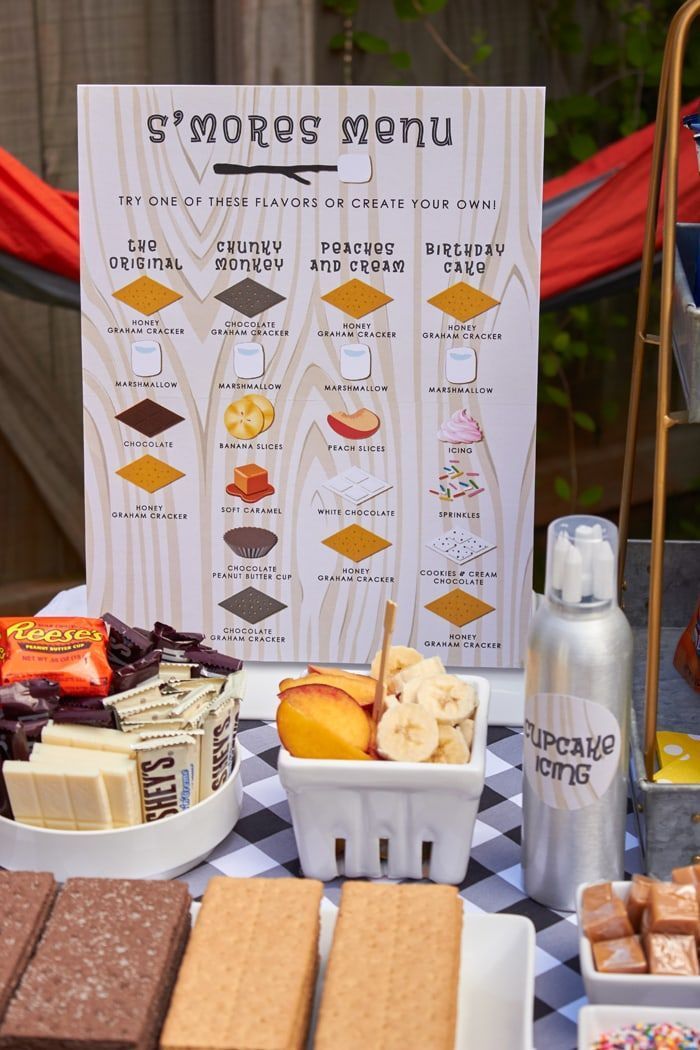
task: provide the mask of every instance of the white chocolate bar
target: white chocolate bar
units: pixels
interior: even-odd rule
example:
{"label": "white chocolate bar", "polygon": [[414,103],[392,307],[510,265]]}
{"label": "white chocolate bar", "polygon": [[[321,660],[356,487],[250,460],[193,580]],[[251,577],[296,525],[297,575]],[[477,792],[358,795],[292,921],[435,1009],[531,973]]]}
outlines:
{"label": "white chocolate bar", "polygon": [[56,830],[98,830],[111,829],[113,825],[107,790],[99,769],[90,767],[74,768],[69,771],[49,763],[6,761],[3,767],[3,773],[15,820]]}
{"label": "white chocolate bar", "polygon": [[128,735],[118,730],[65,723],[57,723],[49,722],[42,731],[41,739],[43,743],[79,748],[87,748],[102,751],[116,752],[127,755],[131,754],[133,741]]}
{"label": "white chocolate bar", "polygon": [[178,736],[149,739],[134,745],[138,763],[144,818],[145,822],[159,820],[190,808],[199,801],[199,739],[190,734],[182,734]]}
{"label": "white chocolate bar", "polygon": [[135,756],[78,748],[39,743],[34,746],[30,758],[30,763],[62,770],[70,770],[76,767],[98,771],[102,776],[108,797],[113,827],[133,826],[142,822],[141,797]]}

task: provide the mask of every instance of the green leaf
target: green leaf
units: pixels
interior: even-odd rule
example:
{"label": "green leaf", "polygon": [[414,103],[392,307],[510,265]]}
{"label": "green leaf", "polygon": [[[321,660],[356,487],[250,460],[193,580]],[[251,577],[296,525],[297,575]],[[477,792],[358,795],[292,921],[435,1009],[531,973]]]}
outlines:
{"label": "green leaf", "polygon": [[568,143],[569,151],[573,158],[580,162],[585,160],[594,154],[597,150],[597,144],[591,135],[585,132],[579,132],[569,137]]}
{"label": "green leaf", "polygon": [[574,421],[580,428],[590,432],[595,432],[596,428],[595,420],[588,414],[581,411],[577,411],[573,413]]}
{"label": "green leaf", "polygon": [[405,51],[397,51],[392,53],[390,59],[394,67],[398,69],[408,69],[411,65],[411,58],[409,53]]}
{"label": "green leaf", "polygon": [[571,499],[571,488],[569,482],[564,478],[558,475],[554,480],[554,492],[563,500],[569,502]]}
{"label": "green leaf", "polygon": [[343,48],[345,41],[345,37],[343,33],[336,33],[330,38],[329,43],[329,48],[332,50],[339,50]]}
{"label": "green leaf", "polygon": [[353,33],[353,41],[359,49],[367,53],[381,54],[390,52],[390,43],[385,39],[364,31],[357,31]]}
{"label": "green leaf", "polygon": [[412,0],[393,0],[393,4],[395,12],[398,18],[404,20],[414,20],[419,18],[420,14],[416,9]]}
{"label": "green leaf", "polygon": [[493,51],[492,45],[488,44],[482,44],[473,52],[472,59],[473,64],[480,64],[490,57]]}
{"label": "green leaf", "polygon": [[545,385],[545,392],[551,402],[560,407],[567,408],[570,403],[569,398],[565,391],[557,387],[550,385]]}
{"label": "green leaf", "polygon": [[591,311],[589,306],[585,305],[577,305],[569,308],[569,313],[573,320],[582,327],[586,327],[590,323],[591,317]]}
{"label": "green leaf", "polygon": [[573,340],[570,345],[570,352],[572,357],[579,359],[585,359],[589,353],[588,344],[581,340]]}
{"label": "green leaf", "polygon": [[540,365],[544,375],[550,378],[558,374],[560,364],[560,359],[556,354],[549,352],[542,355],[540,359]]}
{"label": "green leaf", "polygon": [[557,122],[550,115],[545,116],[544,129],[545,138],[550,138],[556,135],[558,130]]}
{"label": "green leaf", "polygon": [[647,34],[642,32],[630,33],[627,38],[625,49],[627,60],[632,67],[641,69],[645,67],[652,57],[651,45]]}
{"label": "green leaf", "polygon": [[606,66],[611,65],[617,61],[619,55],[619,51],[616,44],[610,42],[608,43],[602,43],[592,49],[590,56],[590,60],[593,65],[600,66]]}
{"label": "green leaf", "polygon": [[435,14],[444,8],[449,0],[415,0],[416,5],[422,14]]}
{"label": "green leaf", "polygon": [[555,350],[563,351],[567,349],[571,341],[570,334],[566,331],[558,331],[552,339],[552,344]]}
{"label": "green leaf", "polygon": [[588,507],[600,501],[603,494],[603,487],[600,485],[593,485],[582,492],[579,498],[579,502],[581,506]]}
{"label": "green leaf", "polygon": [[358,12],[359,0],[324,0],[324,5],[342,15],[349,17],[353,16]]}
{"label": "green leaf", "polygon": [[605,400],[601,406],[601,414],[604,422],[611,423],[618,419],[620,407],[617,402],[610,400]]}
{"label": "green leaf", "polygon": [[561,100],[561,106],[566,115],[573,118],[580,118],[593,116],[598,112],[599,104],[594,96],[581,94],[579,95],[573,95]]}

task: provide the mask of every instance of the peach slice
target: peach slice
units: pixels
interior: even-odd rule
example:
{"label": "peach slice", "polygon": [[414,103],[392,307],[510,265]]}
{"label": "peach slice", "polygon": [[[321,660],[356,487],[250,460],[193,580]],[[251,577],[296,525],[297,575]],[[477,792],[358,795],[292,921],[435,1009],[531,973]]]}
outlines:
{"label": "peach slice", "polygon": [[279,683],[280,692],[284,693],[291,688],[309,685],[328,685],[340,690],[348,695],[357,703],[364,707],[370,706],[373,702],[376,684],[375,680],[365,676],[359,676],[353,677],[341,675],[329,671],[329,672],[311,674],[307,676],[295,679],[288,678]]}
{"label": "peach slice", "polygon": [[283,699],[277,708],[277,727],[282,744],[294,757],[302,758],[340,759],[353,760],[372,760],[367,753],[355,747],[321,723],[310,717]]}
{"label": "peach slice", "polygon": [[[345,692],[333,686],[325,684],[304,684],[291,687],[280,693],[280,699],[314,722],[355,749],[366,751],[370,741],[370,726],[363,708]],[[292,754],[297,754],[292,748],[288,748]]]}

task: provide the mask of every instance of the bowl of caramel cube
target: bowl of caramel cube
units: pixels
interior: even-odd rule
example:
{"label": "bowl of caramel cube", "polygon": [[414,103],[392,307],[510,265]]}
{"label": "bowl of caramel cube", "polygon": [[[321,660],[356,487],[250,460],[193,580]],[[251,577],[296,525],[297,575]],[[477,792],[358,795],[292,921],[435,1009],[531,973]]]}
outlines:
{"label": "bowl of caramel cube", "polygon": [[577,911],[580,939],[581,974],[589,1002],[594,1004],[651,1005],[678,1007],[696,1007],[700,1001],[700,967],[698,953],[700,938],[700,864],[674,869],[671,881],[666,882],[643,875],[634,875],[631,881],[590,883],[579,886],[577,894]]}

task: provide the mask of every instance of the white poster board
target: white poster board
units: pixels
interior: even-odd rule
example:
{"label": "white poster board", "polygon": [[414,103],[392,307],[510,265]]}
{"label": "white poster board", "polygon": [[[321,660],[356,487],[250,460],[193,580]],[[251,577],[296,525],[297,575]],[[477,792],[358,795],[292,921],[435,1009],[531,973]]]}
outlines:
{"label": "white poster board", "polygon": [[79,88],[80,174],[88,608],[94,615],[108,609],[134,625],[162,619],[181,629],[202,630],[214,647],[252,661],[368,662],[378,646],[385,598],[399,602],[395,638],[455,666],[505,669],[521,666],[531,603],[531,590],[544,92],[536,88],[92,86]]}

